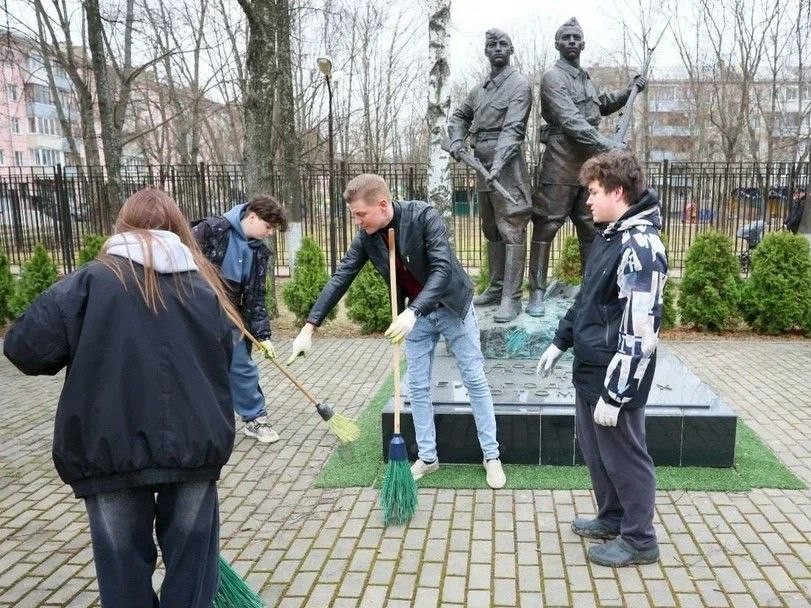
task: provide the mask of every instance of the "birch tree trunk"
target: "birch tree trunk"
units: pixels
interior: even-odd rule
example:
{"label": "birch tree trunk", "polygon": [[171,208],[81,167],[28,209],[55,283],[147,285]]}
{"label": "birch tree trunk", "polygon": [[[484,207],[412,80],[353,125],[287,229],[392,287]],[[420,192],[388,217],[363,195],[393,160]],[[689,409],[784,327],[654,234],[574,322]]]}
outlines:
{"label": "birch tree trunk", "polygon": [[430,69],[427,114],[429,133],[428,188],[428,202],[434,206],[442,217],[446,225],[451,242],[454,240],[453,223],[453,206],[449,165],[449,154],[440,148],[443,137],[447,137],[447,125],[450,99],[448,51],[449,41],[450,0],[431,0],[430,5],[429,36],[429,61]]}
{"label": "birch tree trunk", "polygon": [[296,114],[293,85],[293,71],[291,44],[292,18],[289,0],[277,0],[278,17],[277,22],[278,55],[279,131],[285,135],[281,139],[283,173],[282,198],[288,211],[287,252],[291,276],[296,255],[300,247],[302,235],[301,188],[301,171],[300,167],[301,147],[295,118]]}

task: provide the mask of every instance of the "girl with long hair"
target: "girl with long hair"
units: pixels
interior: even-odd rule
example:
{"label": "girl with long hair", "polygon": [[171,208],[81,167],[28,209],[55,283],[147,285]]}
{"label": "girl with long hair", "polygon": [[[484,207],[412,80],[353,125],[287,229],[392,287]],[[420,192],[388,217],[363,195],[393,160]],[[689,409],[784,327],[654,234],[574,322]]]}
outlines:
{"label": "girl with long hair", "polygon": [[11,327],[4,341],[4,354],[26,375],[51,374],[67,369],[55,417],[53,460],[60,476],[86,504],[102,605],[117,608],[141,608],[159,604],[151,585],[157,557],[154,532],[166,567],[159,603],[163,608],[211,607],[217,589],[219,528],[216,482],[231,453],[234,439],[234,420],[228,375],[232,351],[232,329],[245,330],[215,270],[203,257],[179,208],[165,192],[149,188],[134,193],[124,204],[117,218],[116,232],[105,244],[99,259],[70,274],[41,295]]}

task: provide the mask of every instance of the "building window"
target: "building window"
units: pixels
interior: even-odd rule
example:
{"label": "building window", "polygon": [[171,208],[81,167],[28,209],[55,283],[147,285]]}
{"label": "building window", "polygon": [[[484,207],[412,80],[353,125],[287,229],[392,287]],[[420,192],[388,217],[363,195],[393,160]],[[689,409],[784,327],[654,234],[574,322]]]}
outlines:
{"label": "building window", "polygon": [[5,165],[4,151],[2,150],[0,150],[0,166]]}
{"label": "building window", "polygon": [[22,166],[23,164],[23,152],[19,151],[15,151],[14,154],[15,165],[18,166]]}
{"label": "building window", "polygon": [[60,128],[57,119],[41,117],[29,117],[29,129],[31,133],[37,133],[49,135],[59,135],[61,129]]}
{"label": "building window", "polygon": [[7,97],[9,101],[17,101],[18,97],[17,86],[15,85],[11,85],[7,86]]}
{"label": "building window", "polygon": [[19,119],[15,117],[11,117],[11,129],[12,133],[19,134],[20,132],[20,128]]}
{"label": "building window", "polygon": [[45,148],[38,148],[31,151],[34,165],[50,166],[64,163],[63,162],[61,150],[56,150]]}

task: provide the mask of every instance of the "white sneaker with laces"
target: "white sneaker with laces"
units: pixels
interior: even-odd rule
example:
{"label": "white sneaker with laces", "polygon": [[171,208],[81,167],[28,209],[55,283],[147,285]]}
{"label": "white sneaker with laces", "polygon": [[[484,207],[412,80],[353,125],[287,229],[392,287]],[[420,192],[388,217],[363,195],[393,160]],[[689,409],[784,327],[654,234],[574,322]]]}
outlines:
{"label": "white sneaker with laces", "polygon": [[486,459],[483,463],[486,473],[487,484],[493,489],[500,489],[504,487],[506,483],[506,477],[501,464],[500,459],[494,459],[487,461]]}
{"label": "white sneaker with laces", "polygon": [[415,481],[420,479],[427,474],[434,472],[439,469],[439,463],[437,459],[432,463],[428,464],[418,458],[411,467],[411,472]]}
{"label": "white sneaker with laces", "polygon": [[253,420],[245,422],[243,430],[246,436],[255,438],[259,441],[265,443],[273,443],[279,441],[280,438],[277,432],[270,427],[268,421],[268,416],[260,416]]}

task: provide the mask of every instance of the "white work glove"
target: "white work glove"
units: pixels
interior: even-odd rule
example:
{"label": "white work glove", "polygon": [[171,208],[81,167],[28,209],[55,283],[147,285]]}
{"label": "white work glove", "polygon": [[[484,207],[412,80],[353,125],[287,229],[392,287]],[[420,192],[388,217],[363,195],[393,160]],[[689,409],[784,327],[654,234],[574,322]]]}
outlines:
{"label": "white work glove", "polygon": [[389,338],[392,344],[396,344],[402,341],[410,332],[413,328],[416,321],[416,316],[414,312],[411,308],[406,308],[390,325],[383,335]]}
{"label": "white work glove", "polygon": [[260,346],[264,352],[263,354],[270,359],[274,359],[278,356],[271,341],[269,340],[264,340],[260,342]]}
{"label": "white work glove", "polygon": [[612,427],[616,427],[619,413],[621,408],[608,404],[600,397],[596,405],[593,416],[594,422],[601,426]]}
{"label": "white work glove", "polygon": [[542,354],[538,362],[536,369],[536,374],[545,377],[549,375],[553,370],[558,361],[563,354],[563,351],[561,350],[552,343]]}
{"label": "white work glove", "polygon": [[306,356],[310,351],[312,347],[312,338],[313,328],[309,325],[305,325],[301,330],[293,342],[291,355],[285,364],[289,365],[299,356]]}

